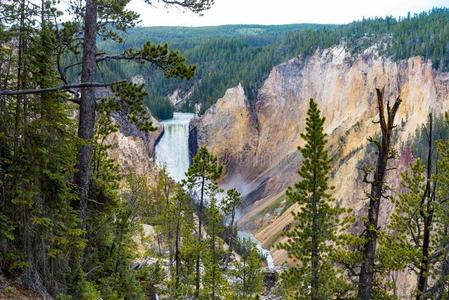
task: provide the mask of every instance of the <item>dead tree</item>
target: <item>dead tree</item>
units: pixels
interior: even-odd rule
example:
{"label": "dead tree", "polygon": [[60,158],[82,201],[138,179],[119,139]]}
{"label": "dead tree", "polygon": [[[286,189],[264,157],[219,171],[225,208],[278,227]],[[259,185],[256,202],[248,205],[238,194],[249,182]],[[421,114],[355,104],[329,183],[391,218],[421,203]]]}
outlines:
{"label": "dead tree", "polygon": [[430,260],[431,236],[434,211],[434,205],[436,194],[436,184],[431,188],[432,174],[432,168],[433,138],[432,140],[433,132],[433,122],[432,113],[429,116],[429,130],[428,151],[427,172],[426,185],[424,193],[421,200],[419,213],[422,219],[423,227],[423,234],[421,246],[421,260],[418,269],[419,270],[418,277],[416,299],[419,300],[424,299],[424,294],[428,287],[428,279]]}
{"label": "dead tree", "polygon": [[374,275],[374,266],[376,254],[378,224],[378,220],[381,200],[384,196],[385,177],[386,177],[388,161],[394,157],[394,152],[392,151],[391,140],[394,127],[395,129],[394,120],[402,100],[398,97],[391,108],[389,101],[387,103],[387,109],[385,113],[384,100],[384,90],[376,89],[378,108],[379,121],[375,123],[380,124],[381,130],[381,141],[373,143],[377,146],[378,156],[373,180],[368,182],[371,184],[371,191],[369,195],[369,199],[368,218],[365,224],[363,252],[363,259],[360,270],[358,290],[358,298],[362,300],[367,300],[371,299],[372,288]]}

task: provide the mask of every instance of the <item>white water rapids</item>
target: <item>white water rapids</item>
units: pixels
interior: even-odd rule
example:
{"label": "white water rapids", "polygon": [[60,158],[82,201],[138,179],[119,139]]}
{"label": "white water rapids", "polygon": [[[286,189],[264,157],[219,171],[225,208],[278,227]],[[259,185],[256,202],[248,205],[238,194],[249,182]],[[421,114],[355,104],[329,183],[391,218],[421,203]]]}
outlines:
{"label": "white water rapids", "polygon": [[[159,166],[166,166],[168,174],[175,180],[179,182],[185,178],[185,173],[189,166],[190,162],[188,142],[189,136],[189,122],[194,116],[194,114],[188,113],[174,113],[173,118],[162,122],[164,129],[164,133],[157,145],[155,151],[156,161]],[[237,236],[241,239],[248,239],[255,243],[258,250],[266,260],[268,269],[272,270],[274,267],[273,259],[270,252],[262,247],[261,243],[249,232],[239,231]]]}

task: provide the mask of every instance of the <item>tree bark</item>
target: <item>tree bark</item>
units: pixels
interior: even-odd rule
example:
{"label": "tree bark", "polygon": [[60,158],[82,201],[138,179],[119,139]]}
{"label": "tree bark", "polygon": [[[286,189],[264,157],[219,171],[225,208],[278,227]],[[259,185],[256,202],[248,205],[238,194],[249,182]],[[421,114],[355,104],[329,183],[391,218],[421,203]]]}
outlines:
{"label": "tree bark", "polygon": [[177,290],[179,286],[180,268],[180,252],[179,248],[180,236],[180,217],[178,214],[178,217],[176,225],[176,231],[175,250],[175,263],[176,273],[175,286],[175,290]]}
{"label": "tree bark", "polygon": [[232,244],[234,236],[234,228],[235,214],[235,210],[236,208],[234,203],[233,206],[231,214],[231,218],[229,231],[228,236],[229,234],[228,240],[228,244],[230,252],[232,252]]}
{"label": "tree bark", "polygon": [[391,149],[391,138],[394,127],[394,119],[402,99],[397,98],[391,109],[388,101],[387,106],[387,114],[385,117],[384,104],[384,92],[376,88],[378,107],[379,122],[381,129],[381,142],[378,146],[378,156],[373,180],[371,183],[371,190],[369,200],[368,220],[365,224],[365,230],[364,234],[365,242],[363,249],[364,258],[362,262],[359,278],[358,295],[359,299],[363,300],[367,300],[371,299],[372,288],[374,273],[374,266],[376,254],[378,222],[380,203],[383,196],[384,184],[388,160],[392,158],[390,155]]}
{"label": "tree bark", "polygon": [[215,221],[214,219],[212,226],[212,247],[213,263],[213,267],[212,286],[212,300],[215,300],[216,298],[216,278],[217,274],[216,259],[216,247],[215,242],[216,236]]}
{"label": "tree bark", "polygon": [[[94,135],[95,119],[95,110],[96,106],[95,91],[93,87],[83,87],[81,90],[78,135],[85,143],[79,147],[78,156],[76,182],[78,188],[79,198],[78,207],[81,220],[81,229],[86,230],[86,224],[91,165],[92,157],[92,140]],[[86,9],[84,21],[85,25],[84,34],[81,83],[94,82],[96,74],[96,65],[95,61],[96,57],[97,5],[94,0],[86,0]]]}
{"label": "tree bark", "polygon": [[[198,221],[199,225],[198,226],[198,241],[200,246],[201,246],[202,238],[202,218],[204,202],[204,195],[205,179],[203,175],[201,185],[200,203]],[[195,297],[197,299],[199,299],[200,281],[200,266],[201,254],[201,250],[200,250],[197,256],[196,266]]]}
{"label": "tree bark", "polygon": [[421,204],[420,213],[423,220],[423,239],[421,249],[421,253],[422,255],[419,267],[419,272],[417,284],[417,289],[416,300],[422,300],[427,289],[428,280],[429,262],[430,247],[433,213],[433,203],[435,192],[431,190],[432,163],[433,125],[432,113],[429,116],[429,136],[427,170],[427,176],[425,192],[422,199]]}

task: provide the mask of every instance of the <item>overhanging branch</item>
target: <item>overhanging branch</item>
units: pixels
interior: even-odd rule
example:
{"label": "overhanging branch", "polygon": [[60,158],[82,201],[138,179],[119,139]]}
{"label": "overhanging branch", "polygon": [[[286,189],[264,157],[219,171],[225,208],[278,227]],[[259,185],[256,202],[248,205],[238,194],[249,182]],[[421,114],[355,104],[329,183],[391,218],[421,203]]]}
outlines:
{"label": "overhanging branch", "polygon": [[126,82],[127,81],[116,81],[118,82],[106,83],[98,83],[94,82],[86,83],[75,84],[63,85],[57,87],[40,89],[13,90],[0,90],[0,95],[17,95],[34,94],[38,94],[55,92],[64,90],[68,90],[80,88],[95,87],[107,87]]}

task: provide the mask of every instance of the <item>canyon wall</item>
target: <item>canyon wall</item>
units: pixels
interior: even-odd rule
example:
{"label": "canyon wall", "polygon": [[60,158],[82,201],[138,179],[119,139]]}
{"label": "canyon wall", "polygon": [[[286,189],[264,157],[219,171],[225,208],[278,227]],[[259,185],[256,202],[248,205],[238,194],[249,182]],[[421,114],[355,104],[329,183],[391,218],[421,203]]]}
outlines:
{"label": "canyon wall", "polygon": [[154,179],[157,173],[157,169],[154,160],[154,153],[156,144],[162,135],[163,133],[163,126],[156,119],[152,118],[153,125],[156,129],[156,131],[150,132],[142,132],[133,124],[128,121],[127,118],[118,113],[113,115],[113,121],[118,124],[120,130],[111,134],[106,138],[106,143],[110,145],[109,153],[110,157],[116,161],[119,165],[121,176],[123,177],[132,172],[138,175],[146,175],[151,182]]}
{"label": "canyon wall", "polygon": [[[366,159],[367,138],[379,132],[379,127],[372,122],[376,120],[377,110],[375,88],[385,88],[385,100],[394,101],[399,95],[403,101],[396,120],[398,127],[395,141],[397,148],[413,134],[418,126],[426,122],[429,111],[438,114],[449,109],[449,74],[433,71],[431,63],[417,56],[399,63],[379,55],[375,46],[357,55],[352,55],[342,46],[319,51],[309,57],[297,57],[274,68],[258,92],[257,99],[249,102],[241,85],[228,90],[224,96],[201,117],[192,122],[192,129],[195,133],[198,146],[206,145],[226,165],[226,174],[222,183],[223,187],[237,187],[246,198],[246,206],[240,217],[239,226],[251,230],[266,247],[270,247],[277,241],[292,219],[291,211],[296,209],[295,205],[288,207],[285,202],[285,189],[299,179],[296,173],[301,158],[296,147],[303,144],[300,134],[304,130],[309,98],[315,98],[326,120],[324,129],[328,135],[330,153],[334,160],[331,183],[335,186],[334,196],[342,205],[353,208],[354,214],[362,214],[366,203],[363,193],[362,175],[359,170],[360,162]],[[393,186],[398,186],[399,174],[413,158],[409,152],[403,152],[393,164],[399,167],[394,173],[390,173],[389,180]],[[381,221],[385,224],[393,206],[386,201],[382,209]],[[285,253],[272,249],[275,261],[279,264],[286,260]]]}

